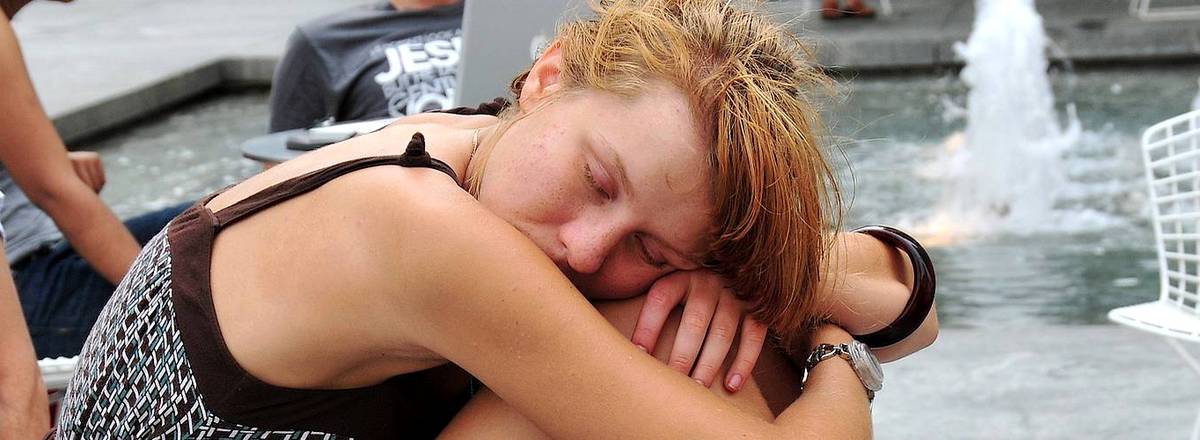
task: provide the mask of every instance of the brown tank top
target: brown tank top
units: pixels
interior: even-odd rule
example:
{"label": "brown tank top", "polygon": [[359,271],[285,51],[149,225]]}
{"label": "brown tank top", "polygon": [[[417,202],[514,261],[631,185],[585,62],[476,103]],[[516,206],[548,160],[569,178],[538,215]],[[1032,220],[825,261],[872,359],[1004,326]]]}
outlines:
{"label": "brown tank top", "polygon": [[[236,362],[225,343],[212,300],[210,272],[213,242],[222,229],[286,200],[307,193],[345,174],[371,167],[389,165],[435,168],[458,181],[451,167],[425,153],[423,135],[415,133],[404,155],[355,159],[323,168],[275,184],[215,213],[204,206],[220,192],[201,199],[169,224],[166,230],[148,244],[102,314],[82,353],[78,374],[68,387],[58,428],[58,438],[93,438],[97,433],[126,439],[169,435],[190,438],[361,438],[433,437],[470,395],[465,392],[469,378],[452,366],[398,376],[377,385],[353,389],[321,390],[288,388],[267,384],[248,373]],[[459,108],[447,112],[459,114],[497,114],[508,103],[500,100],[473,108]],[[462,387],[444,387],[450,381]]]}

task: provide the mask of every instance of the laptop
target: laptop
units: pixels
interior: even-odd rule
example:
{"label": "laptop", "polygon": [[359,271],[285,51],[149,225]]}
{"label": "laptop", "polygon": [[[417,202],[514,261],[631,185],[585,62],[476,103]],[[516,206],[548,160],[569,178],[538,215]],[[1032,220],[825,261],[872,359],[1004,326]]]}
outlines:
{"label": "laptop", "polygon": [[512,79],[520,72],[530,67],[535,59],[554,37],[557,24],[562,21],[577,19],[591,13],[585,0],[467,0],[464,8],[463,39],[458,75],[458,89],[455,94],[454,106],[471,106],[490,101],[496,97],[509,97],[508,87]]}

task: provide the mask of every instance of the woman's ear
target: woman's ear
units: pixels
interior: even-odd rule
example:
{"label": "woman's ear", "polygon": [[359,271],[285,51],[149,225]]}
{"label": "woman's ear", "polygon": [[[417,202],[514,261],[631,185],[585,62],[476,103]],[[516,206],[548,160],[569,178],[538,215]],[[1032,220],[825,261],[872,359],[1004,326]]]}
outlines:
{"label": "woman's ear", "polygon": [[521,109],[526,111],[532,109],[547,97],[551,95],[562,87],[560,78],[562,59],[561,47],[559,42],[555,40],[542,54],[530,70],[523,84],[518,101]]}

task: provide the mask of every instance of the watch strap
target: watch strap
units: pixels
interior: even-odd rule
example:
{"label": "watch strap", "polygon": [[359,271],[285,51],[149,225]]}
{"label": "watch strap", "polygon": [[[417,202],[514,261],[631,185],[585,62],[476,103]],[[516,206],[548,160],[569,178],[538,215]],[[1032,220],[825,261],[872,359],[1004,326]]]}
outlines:
{"label": "watch strap", "polygon": [[[855,371],[856,377],[858,374],[854,361],[851,357],[849,352],[849,348],[847,344],[831,344],[823,343],[816,346],[806,359],[802,373],[800,385],[802,393],[812,371],[820,362],[836,357],[840,357],[846,360]],[[868,401],[873,401],[875,395],[874,391],[864,385],[864,388],[867,393]],[[863,379],[859,377],[860,382]]]}

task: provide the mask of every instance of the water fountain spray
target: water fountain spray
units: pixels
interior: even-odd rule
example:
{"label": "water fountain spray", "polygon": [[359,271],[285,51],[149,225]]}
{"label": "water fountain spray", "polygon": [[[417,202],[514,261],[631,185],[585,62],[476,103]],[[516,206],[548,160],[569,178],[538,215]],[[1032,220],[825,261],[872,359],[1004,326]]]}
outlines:
{"label": "water fountain spray", "polygon": [[1078,140],[1081,129],[1072,106],[1067,106],[1069,122],[1066,131],[1060,126],[1047,73],[1047,38],[1032,0],[978,0],[974,28],[967,42],[956,44],[955,50],[967,65],[959,76],[969,86],[966,133],[958,144],[949,143],[945,165],[946,190],[933,216],[923,229],[936,240],[954,240],[991,231],[1018,233],[1048,229],[1055,220],[1052,214],[1057,197],[1067,178],[1060,163],[1064,151]]}

